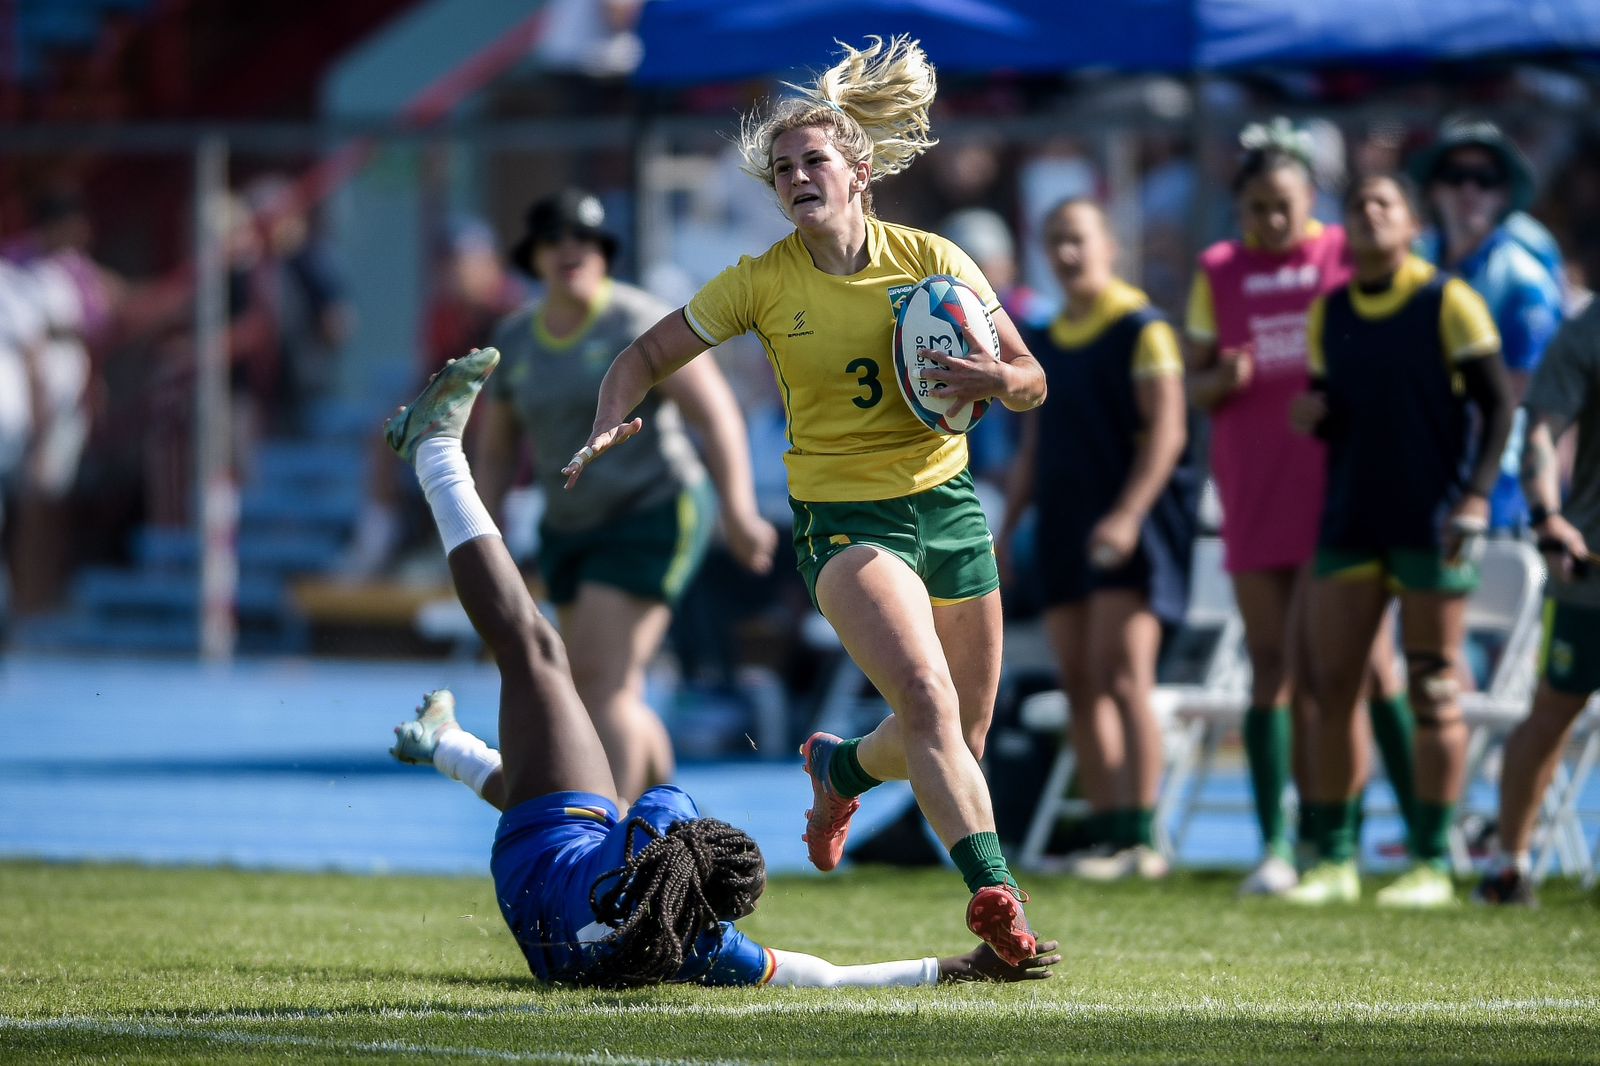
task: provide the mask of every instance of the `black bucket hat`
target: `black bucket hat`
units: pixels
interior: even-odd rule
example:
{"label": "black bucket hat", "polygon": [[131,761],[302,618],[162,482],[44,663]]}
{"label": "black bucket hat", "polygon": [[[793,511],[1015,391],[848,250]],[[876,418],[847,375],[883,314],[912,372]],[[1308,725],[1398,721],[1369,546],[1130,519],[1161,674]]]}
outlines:
{"label": "black bucket hat", "polygon": [[1492,122],[1481,119],[1459,117],[1445,121],[1435,142],[1413,157],[1408,168],[1413,179],[1424,190],[1438,174],[1446,157],[1456,149],[1474,147],[1483,149],[1493,156],[1507,183],[1511,211],[1525,210],[1531,205],[1534,195],[1534,183],[1531,165],[1518,147]]}
{"label": "black bucket hat", "polygon": [[596,196],[581,189],[569,188],[534,202],[527,211],[524,236],[509,250],[509,262],[532,277],[534,273],[532,258],[535,244],[556,243],[564,234],[573,234],[583,239],[592,240],[600,246],[609,267],[615,260],[620,244],[616,235],[605,228],[606,216],[602,203]]}

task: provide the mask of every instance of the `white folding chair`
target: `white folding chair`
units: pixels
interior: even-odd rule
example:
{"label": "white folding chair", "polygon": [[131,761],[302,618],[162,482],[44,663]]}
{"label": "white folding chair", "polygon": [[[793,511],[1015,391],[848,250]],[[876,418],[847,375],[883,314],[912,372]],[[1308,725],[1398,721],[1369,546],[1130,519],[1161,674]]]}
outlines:
{"label": "white folding chair", "polygon": [[1600,758],[1600,696],[1592,699],[1575,723],[1563,758],[1542,801],[1534,837],[1536,849],[1531,875],[1536,883],[1548,877],[1557,863],[1563,873],[1579,875],[1585,888],[1592,887],[1600,873],[1600,848],[1591,847],[1584,826],[1585,817],[1600,818],[1600,812],[1582,808],[1583,792]]}
{"label": "white folding chair", "polygon": [[[1495,816],[1497,808],[1475,802],[1472,793],[1475,782],[1491,786],[1485,790],[1493,796],[1499,792],[1485,771],[1495,762],[1490,757],[1527,712],[1537,680],[1537,657],[1541,634],[1541,599],[1544,571],[1539,554],[1525,542],[1498,538],[1487,543],[1481,565],[1481,584],[1468,601],[1466,625],[1470,639],[1492,651],[1489,675],[1479,691],[1463,694],[1460,703],[1469,734],[1466,785],[1450,835],[1451,860],[1458,874],[1469,874],[1472,868],[1462,821],[1470,815]],[[1547,803],[1541,829],[1555,830],[1554,824],[1544,825],[1555,812]]]}
{"label": "white folding chair", "polygon": [[[1155,816],[1158,849],[1172,855],[1176,845],[1169,832],[1173,802],[1184,792],[1172,786],[1176,778],[1185,781],[1193,774],[1198,757],[1200,733],[1195,723],[1207,714],[1225,716],[1235,707],[1242,716],[1246,694],[1243,685],[1243,628],[1232,598],[1231,584],[1222,569],[1221,542],[1212,536],[1195,541],[1190,596],[1183,638],[1201,645],[1189,677],[1183,681],[1158,685],[1154,701],[1156,713],[1163,726],[1168,768]],[[1018,864],[1024,868],[1039,866],[1052,830],[1060,818],[1085,810],[1083,801],[1070,799],[1066,793],[1076,767],[1074,749],[1064,740],[1052,765],[1025,836]],[[1062,691],[1039,692],[1023,701],[1019,712],[1023,725],[1032,731],[1060,733],[1064,739],[1070,723],[1070,702]]]}

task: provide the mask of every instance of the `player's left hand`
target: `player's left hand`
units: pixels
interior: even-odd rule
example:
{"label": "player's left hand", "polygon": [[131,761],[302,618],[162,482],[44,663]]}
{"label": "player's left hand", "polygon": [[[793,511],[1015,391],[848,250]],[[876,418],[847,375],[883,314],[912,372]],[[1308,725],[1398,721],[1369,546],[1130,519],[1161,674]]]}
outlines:
{"label": "player's left hand", "polygon": [[637,434],[642,428],[642,419],[635,417],[629,421],[593,434],[587,443],[561,469],[560,473],[566,477],[565,489],[571,490],[579,479],[586,466],[608,450]]}
{"label": "player's left hand", "polygon": [[920,376],[923,380],[944,383],[938,395],[959,405],[1003,396],[1008,390],[1010,369],[990,349],[987,338],[980,338],[968,324],[963,324],[962,329],[969,353],[990,353],[994,358],[972,357],[954,357],[940,349],[922,349],[921,354],[928,360],[936,361],[922,369]]}
{"label": "player's left hand", "polygon": [[746,570],[759,575],[767,574],[771,570],[778,540],[777,529],[757,513],[751,512],[747,514],[723,512],[723,530],[731,553],[738,564]]}
{"label": "player's left hand", "polygon": [[1137,548],[1141,522],[1138,516],[1119,510],[1114,510],[1103,518],[1092,530],[1088,542],[1089,561],[1094,568],[1101,570],[1113,570],[1127,562]]}
{"label": "player's left hand", "polygon": [[1055,940],[1038,943],[1036,955],[1019,966],[1011,966],[999,957],[988,945],[984,944],[965,954],[938,960],[941,981],[960,982],[989,981],[994,982],[1013,982],[1048,979],[1053,975],[1049,968],[1060,963],[1059,944]]}

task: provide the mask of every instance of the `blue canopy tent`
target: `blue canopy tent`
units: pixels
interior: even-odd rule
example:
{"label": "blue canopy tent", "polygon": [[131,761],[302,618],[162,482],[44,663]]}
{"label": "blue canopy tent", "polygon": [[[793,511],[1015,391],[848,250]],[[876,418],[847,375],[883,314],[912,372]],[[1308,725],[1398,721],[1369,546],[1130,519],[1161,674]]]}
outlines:
{"label": "blue canopy tent", "polygon": [[645,86],[706,83],[823,67],[835,50],[834,39],[856,42],[871,34],[909,33],[919,38],[937,68],[951,73],[984,71],[1165,73],[1216,72],[1266,67],[1447,61],[1485,56],[1552,53],[1600,55],[1600,0],[1165,0],[784,0],[653,0],[644,7],[640,28],[645,54],[635,79]]}

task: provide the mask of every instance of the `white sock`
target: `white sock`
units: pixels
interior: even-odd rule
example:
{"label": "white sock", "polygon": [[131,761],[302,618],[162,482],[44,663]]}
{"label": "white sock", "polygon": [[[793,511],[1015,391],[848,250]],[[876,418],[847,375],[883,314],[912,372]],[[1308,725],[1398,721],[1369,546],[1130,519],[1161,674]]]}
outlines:
{"label": "white sock", "polygon": [[487,746],[480,738],[458,727],[440,735],[434,755],[434,766],[443,774],[468,786],[481,798],[485,783],[494,771],[502,766],[502,758],[500,752]]}
{"label": "white sock", "polygon": [[415,459],[415,471],[437,526],[447,556],[463,543],[481,536],[500,536],[499,531],[478,494],[460,440],[450,436],[437,436],[424,441],[418,446]]}

